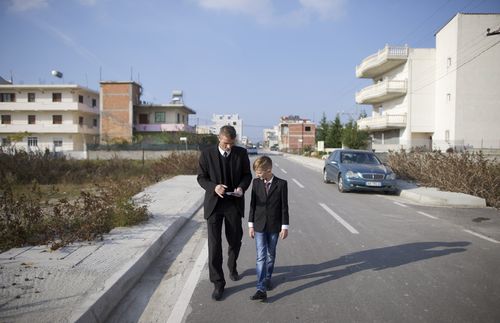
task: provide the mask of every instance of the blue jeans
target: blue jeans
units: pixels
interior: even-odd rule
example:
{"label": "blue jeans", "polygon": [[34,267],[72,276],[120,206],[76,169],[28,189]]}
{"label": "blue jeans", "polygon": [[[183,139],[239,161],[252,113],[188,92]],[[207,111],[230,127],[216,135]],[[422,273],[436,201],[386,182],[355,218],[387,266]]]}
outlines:
{"label": "blue jeans", "polygon": [[256,250],[257,257],[256,258],[257,289],[257,290],[266,291],[266,280],[270,280],[273,272],[276,255],[276,248],[278,240],[279,233],[255,232]]}

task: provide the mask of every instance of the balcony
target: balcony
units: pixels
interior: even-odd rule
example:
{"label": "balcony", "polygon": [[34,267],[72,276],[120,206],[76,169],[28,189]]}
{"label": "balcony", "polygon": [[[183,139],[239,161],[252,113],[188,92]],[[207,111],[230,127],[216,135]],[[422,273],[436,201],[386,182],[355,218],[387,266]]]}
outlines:
{"label": "balcony", "polygon": [[90,127],[86,125],[72,124],[0,124],[0,133],[17,133],[21,132],[36,133],[58,133],[60,134],[67,133],[78,134],[76,133],[84,134],[99,135],[99,127]]}
{"label": "balcony", "polygon": [[390,46],[386,45],[383,49],[380,50],[376,53],[369,56],[362,61],[360,65],[356,66],[356,76],[359,78],[374,78],[385,73],[398,66],[405,63],[408,57],[409,49],[407,46]]}
{"label": "balcony", "polygon": [[374,130],[395,129],[402,128],[406,128],[406,114],[395,115],[387,114],[386,115],[364,118],[357,121],[358,126],[362,130],[368,130],[366,129]]}
{"label": "balcony", "polygon": [[194,134],[194,127],[188,125],[182,124],[135,124],[134,126],[134,130],[138,132],[193,132]]}
{"label": "balcony", "polygon": [[369,86],[356,93],[355,99],[357,104],[375,104],[390,100],[395,98],[400,97],[405,95],[407,91],[407,83],[405,80],[397,81],[386,80]]}

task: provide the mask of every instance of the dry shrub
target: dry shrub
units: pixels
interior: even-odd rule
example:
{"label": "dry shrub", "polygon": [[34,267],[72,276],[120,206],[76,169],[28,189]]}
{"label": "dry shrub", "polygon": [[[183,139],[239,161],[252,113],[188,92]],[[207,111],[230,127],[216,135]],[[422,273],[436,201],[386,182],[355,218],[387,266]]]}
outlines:
{"label": "dry shrub", "polygon": [[193,175],[197,173],[197,169],[199,156],[199,152],[188,152],[182,153],[176,152],[172,152],[169,156],[163,157],[159,160],[153,163],[151,167],[152,174],[160,178],[162,178],[167,175],[173,176],[182,174],[183,175]]}
{"label": "dry shrub", "polygon": [[458,192],[472,195],[484,198],[489,206],[500,207],[500,164],[495,160],[488,160],[481,152],[477,153],[452,153],[430,152],[426,153],[410,152],[403,151],[397,152],[390,152],[388,159],[388,164],[399,177],[405,179],[414,180],[425,186],[436,187],[445,191]]}

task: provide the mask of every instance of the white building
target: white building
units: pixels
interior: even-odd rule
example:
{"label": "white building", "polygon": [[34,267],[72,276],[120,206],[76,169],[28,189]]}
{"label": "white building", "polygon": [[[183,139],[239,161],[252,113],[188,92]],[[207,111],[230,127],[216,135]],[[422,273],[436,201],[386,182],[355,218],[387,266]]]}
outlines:
{"label": "white building", "polygon": [[237,134],[237,141],[240,142],[243,137],[243,122],[240,118],[238,114],[213,114],[212,119],[212,124],[205,126],[197,126],[196,132],[200,134],[213,134],[218,135],[221,127],[225,125],[229,125],[233,126],[236,130]]}
{"label": "white building", "polygon": [[271,129],[272,128],[264,129],[263,132],[263,138],[264,146],[268,148],[272,147],[279,144],[279,126],[275,126]]}
{"label": "white building", "polygon": [[44,151],[47,149],[53,152],[63,151],[67,154],[80,158],[85,156],[86,144],[98,142],[99,132],[99,92],[76,85],[28,85],[0,84],[0,113],[1,117],[0,136],[2,146],[13,146],[31,151],[36,150]]}
{"label": "white building", "polygon": [[372,116],[358,120],[359,127],[370,132],[373,139],[372,148],[381,151],[404,148],[421,147],[444,150],[451,147],[460,150],[466,148],[500,148],[500,133],[497,128],[500,121],[500,65],[497,60],[500,55],[500,35],[486,36],[486,28],[498,28],[500,24],[500,14],[463,14],[459,13],[436,33],[436,49],[428,49],[388,46],[364,59],[356,69],[356,77],[373,79],[373,84],[356,93],[356,103],[361,104],[372,104]]}

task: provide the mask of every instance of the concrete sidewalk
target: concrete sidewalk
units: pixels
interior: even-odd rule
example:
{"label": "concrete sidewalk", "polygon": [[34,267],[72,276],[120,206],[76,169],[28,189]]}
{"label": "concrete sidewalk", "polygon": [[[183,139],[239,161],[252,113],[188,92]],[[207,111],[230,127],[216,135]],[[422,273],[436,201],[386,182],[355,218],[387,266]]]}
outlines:
{"label": "concrete sidewalk", "polygon": [[144,271],[188,219],[190,219],[202,205],[204,192],[197,182],[195,176],[178,176],[150,187],[140,194],[149,196],[148,208],[153,217],[145,224],[127,228],[116,228],[104,237],[103,241],[75,244],[51,252],[44,246],[16,248],[0,254],[0,322],[101,322],[140,277]]}
{"label": "concrete sidewalk", "polygon": [[[398,180],[397,184],[400,191],[399,197],[411,202],[429,206],[469,207],[486,207],[486,203],[485,199],[470,195],[459,193],[441,191],[436,188],[426,187],[420,187],[413,183],[401,180]],[[284,157],[301,164],[316,171],[322,172],[324,164],[324,160],[315,158],[289,154],[284,154]]]}

